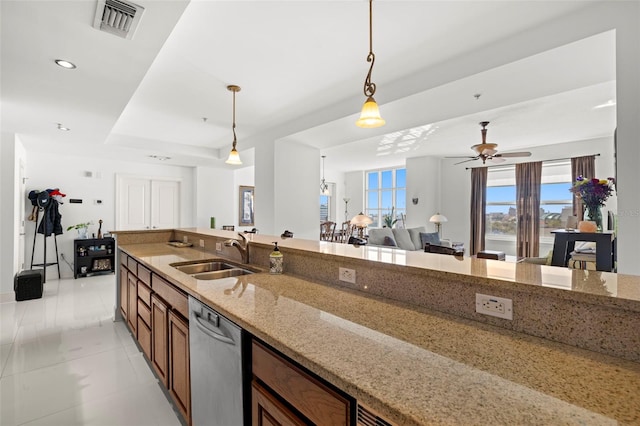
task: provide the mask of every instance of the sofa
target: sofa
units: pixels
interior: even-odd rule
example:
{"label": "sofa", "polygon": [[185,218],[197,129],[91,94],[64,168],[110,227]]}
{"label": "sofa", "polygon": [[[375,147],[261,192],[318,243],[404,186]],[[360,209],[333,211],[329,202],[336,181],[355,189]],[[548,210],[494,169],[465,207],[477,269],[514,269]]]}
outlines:
{"label": "sofa", "polygon": [[368,229],[368,245],[373,246],[378,246],[396,248],[411,251],[423,251],[426,244],[448,247],[451,247],[451,242],[447,240],[441,240],[437,231],[430,233],[426,231],[425,227],[406,228],[372,228]]}

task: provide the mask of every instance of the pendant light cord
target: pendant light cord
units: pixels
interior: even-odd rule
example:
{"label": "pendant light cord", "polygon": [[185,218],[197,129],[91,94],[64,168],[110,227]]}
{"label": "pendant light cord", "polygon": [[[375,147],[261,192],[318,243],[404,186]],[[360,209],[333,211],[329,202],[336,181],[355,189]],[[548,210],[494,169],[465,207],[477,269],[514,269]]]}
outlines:
{"label": "pendant light cord", "polygon": [[369,48],[370,46],[369,52],[367,56],[367,62],[371,63],[369,70],[364,83],[364,95],[368,97],[373,97],[376,90],[376,84],[371,82],[371,75],[375,60],[375,56],[373,52],[372,45],[372,0],[369,0]]}
{"label": "pendant light cord", "polygon": [[233,137],[233,141],[232,148],[235,149],[236,147],[237,142],[236,133],[235,128],[236,130],[235,109],[235,103],[236,91],[233,91],[233,116],[232,125]]}

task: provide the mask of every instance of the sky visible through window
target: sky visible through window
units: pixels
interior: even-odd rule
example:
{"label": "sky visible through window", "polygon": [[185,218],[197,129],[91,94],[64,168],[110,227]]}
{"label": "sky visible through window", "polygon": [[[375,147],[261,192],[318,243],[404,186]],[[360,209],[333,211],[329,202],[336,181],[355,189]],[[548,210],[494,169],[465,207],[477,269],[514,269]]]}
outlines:
{"label": "sky visible through window", "polygon": [[[571,202],[570,182],[564,182],[560,183],[541,184],[541,206],[547,212],[560,213],[563,207],[567,202]],[[504,213],[508,213],[509,207],[515,207],[516,192],[516,188],[514,184],[513,186],[493,186],[487,187],[487,211]],[[493,203],[506,203],[501,205],[489,205]],[[559,204],[547,204],[551,202],[556,202]]]}

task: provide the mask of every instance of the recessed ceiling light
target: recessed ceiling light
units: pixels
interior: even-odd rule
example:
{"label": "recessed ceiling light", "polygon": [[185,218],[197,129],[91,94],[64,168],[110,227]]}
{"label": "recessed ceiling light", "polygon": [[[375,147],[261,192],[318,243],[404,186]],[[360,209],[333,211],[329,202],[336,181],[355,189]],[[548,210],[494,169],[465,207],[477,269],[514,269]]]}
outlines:
{"label": "recessed ceiling light", "polygon": [[170,160],[171,158],[172,157],[165,156],[153,155],[149,155],[150,158],[156,159],[160,161]]}
{"label": "recessed ceiling light", "polygon": [[68,131],[71,129],[64,126],[61,125],[63,124],[58,123],[57,125],[57,129],[63,131]]}
{"label": "recessed ceiling light", "polygon": [[56,59],[55,62],[57,65],[66,69],[75,69],[76,67],[76,65],[68,61],[60,59]]}

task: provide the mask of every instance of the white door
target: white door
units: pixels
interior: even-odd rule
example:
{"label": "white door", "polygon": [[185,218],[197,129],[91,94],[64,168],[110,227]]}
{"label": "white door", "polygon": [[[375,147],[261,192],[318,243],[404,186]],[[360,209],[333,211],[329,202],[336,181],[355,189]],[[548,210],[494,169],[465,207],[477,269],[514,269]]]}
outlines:
{"label": "white door", "polygon": [[180,210],[180,182],[174,181],[165,181],[153,180],[151,183],[151,225],[152,229],[171,229],[180,227],[180,222],[179,218]]}
{"label": "white door", "polygon": [[141,177],[117,176],[116,230],[170,229],[180,227],[180,182],[173,180],[164,180]]}
{"label": "white door", "polygon": [[151,211],[150,207],[151,193],[151,181],[148,179],[132,177],[119,177],[118,188],[117,222],[116,229],[121,230],[138,230],[150,228]]}

